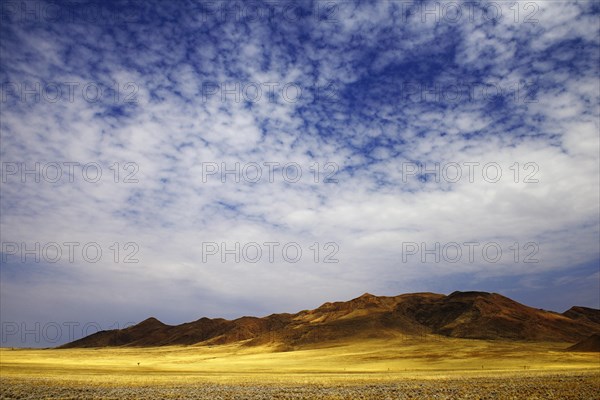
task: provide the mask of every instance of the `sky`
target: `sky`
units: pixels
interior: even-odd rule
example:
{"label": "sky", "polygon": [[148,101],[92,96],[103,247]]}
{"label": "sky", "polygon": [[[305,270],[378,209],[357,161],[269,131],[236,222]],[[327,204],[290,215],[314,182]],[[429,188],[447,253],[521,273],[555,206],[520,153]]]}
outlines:
{"label": "sky", "polygon": [[532,1],[417,2],[405,1],[158,1],[74,2],[11,0],[1,2],[0,77],[1,88],[0,295],[1,346],[55,346],[100,330],[126,327],[152,316],[172,325],[207,317],[233,318],[310,309],[328,301],[348,300],[367,292],[378,295],[465,290],[497,292],[534,307],[562,312],[574,305],[600,308],[600,80],[600,5],[594,2]]}

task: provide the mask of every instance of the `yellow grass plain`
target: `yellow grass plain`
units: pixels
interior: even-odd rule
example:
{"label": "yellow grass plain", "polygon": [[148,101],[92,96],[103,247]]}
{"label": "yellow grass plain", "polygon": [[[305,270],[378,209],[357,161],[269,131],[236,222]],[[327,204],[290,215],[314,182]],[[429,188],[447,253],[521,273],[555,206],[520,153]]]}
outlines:
{"label": "yellow grass plain", "polygon": [[256,384],[277,386],[330,385],[373,385],[397,382],[442,380],[497,379],[517,377],[566,376],[577,374],[586,378],[587,391],[597,389],[600,394],[600,354],[566,352],[567,343],[547,343],[473,340],[427,337],[418,339],[364,340],[353,342],[339,342],[291,351],[277,352],[270,346],[250,347],[241,343],[217,346],[174,346],[147,348],[35,349],[0,349],[0,375],[3,385],[42,382],[49,386],[76,387],[83,385],[98,387],[167,387],[177,385],[251,385]]}

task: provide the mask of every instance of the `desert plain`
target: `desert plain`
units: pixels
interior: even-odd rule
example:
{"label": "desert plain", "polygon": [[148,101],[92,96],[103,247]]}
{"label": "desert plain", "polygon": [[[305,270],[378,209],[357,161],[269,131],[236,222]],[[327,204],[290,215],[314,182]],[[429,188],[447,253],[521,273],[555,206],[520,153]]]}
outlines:
{"label": "desert plain", "polygon": [[571,343],[462,339],[431,335],[412,337],[399,335],[395,338],[332,341],[284,351],[273,345],[248,346],[243,342],[211,346],[205,345],[147,347],[76,348],[68,349],[0,349],[0,399],[6,399],[216,399],[383,399],[600,399],[600,353],[573,352],[565,351]]}

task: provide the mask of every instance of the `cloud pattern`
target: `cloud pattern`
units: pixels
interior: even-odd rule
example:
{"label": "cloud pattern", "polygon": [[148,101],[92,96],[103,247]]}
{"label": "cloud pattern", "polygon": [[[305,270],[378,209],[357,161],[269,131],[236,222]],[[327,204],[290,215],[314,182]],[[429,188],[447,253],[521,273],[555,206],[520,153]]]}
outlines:
{"label": "cloud pattern", "polygon": [[[574,303],[598,307],[599,218],[599,5],[593,2],[429,2],[390,1],[240,2],[125,2],[60,5],[49,1],[4,2],[1,27],[2,147],[3,174],[1,212],[2,243],[100,242],[104,254],[100,261],[31,262],[2,251],[2,321],[89,321],[139,321],[152,314],[171,324],[207,316],[235,317],[309,308],[328,300],[349,298],[367,291],[379,294],[476,289],[500,291],[538,306],[564,308]],[[427,246],[466,242],[499,243],[506,256],[497,262],[462,257],[459,263],[418,254],[404,260],[407,242]],[[225,243],[232,248],[237,244],[280,242],[272,262],[265,255],[256,263],[215,255],[205,260],[206,243]],[[36,162],[51,175],[51,163],[75,163],[71,180],[34,182],[34,172],[21,179],[21,168],[33,169]],[[298,243],[303,253],[300,262],[287,262],[278,251],[286,243]],[[82,179],[81,165],[96,162],[103,174],[97,183]],[[135,243],[138,263],[123,263],[124,243]],[[524,263],[528,242],[536,245],[536,263]],[[111,243],[120,243],[119,262],[115,262]],[[335,250],[336,263],[323,263],[324,257]],[[463,178],[452,182],[458,164]],[[515,262],[514,242],[519,244],[519,262]],[[496,164],[503,175],[495,182]]]}

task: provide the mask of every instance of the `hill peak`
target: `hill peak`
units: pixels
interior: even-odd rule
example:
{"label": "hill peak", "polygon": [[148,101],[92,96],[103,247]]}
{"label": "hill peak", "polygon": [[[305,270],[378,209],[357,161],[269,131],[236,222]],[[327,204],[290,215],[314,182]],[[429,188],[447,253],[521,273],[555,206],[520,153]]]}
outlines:
{"label": "hill peak", "polygon": [[167,325],[161,322],[161,321],[154,317],[150,317],[135,325],[139,327],[140,326],[165,326]]}
{"label": "hill peak", "polygon": [[374,298],[378,297],[370,293],[366,292],[364,293],[360,296],[358,298],[360,299]]}
{"label": "hill peak", "polygon": [[484,297],[488,297],[493,295],[492,293],[480,291],[455,291],[448,295],[449,298],[454,298],[459,297],[463,298]]}
{"label": "hill peak", "polygon": [[586,320],[595,323],[600,323],[600,313],[598,313],[598,310],[591,308],[579,306],[575,306],[561,314],[570,318],[580,320]]}

